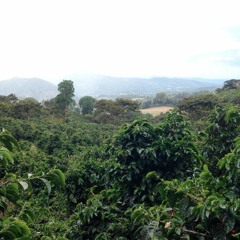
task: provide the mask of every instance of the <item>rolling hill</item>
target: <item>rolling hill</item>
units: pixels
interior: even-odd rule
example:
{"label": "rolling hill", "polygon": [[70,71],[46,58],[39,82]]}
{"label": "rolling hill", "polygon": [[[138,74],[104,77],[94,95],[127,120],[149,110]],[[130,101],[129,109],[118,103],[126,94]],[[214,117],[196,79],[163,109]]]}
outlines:
{"label": "rolling hill", "polygon": [[[95,75],[89,76],[74,76],[70,78],[74,83],[75,95],[77,98],[88,95],[95,97],[104,96],[119,96],[127,94],[155,94],[159,92],[171,92],[207,90],[213,90],[223,86],[224,80],[191,79],[157,77],[148,79],[146,78],[133,78],[115,77]],[[0,81],[0,95],[8,95],[12,93],[16,95],[19,98],[33,97],[40,101],[44,99],[46,100],[55,97],[58,93],[57,86],[45,80],[37,78],[12,78],[12,79]]]}
{"label": "rolling hill", "polygon": [[47,81],[37,78],[12,78],[12,79],[0,81],[0,95],[8,95],[12,93],[16,95],[19,98],[33,97],[38,100],[40,101],[44,99],[50,99],[54,97],[58,94],[57,86]]}
{"label": "rolling hill", "polygon": [[71,78],[74,82],[75,90],[77,96],[91,95],[92,96],[97,97],[101,95],[109,96],[112,95],[135,94],[155,94],[159,92],[165,92],[188,91],[209,90],[213,90],[217,88],[222,87],[225,80],[199,79],[170,78],[161,77],[149,78],[133,78],[115,77],[94,75],[92,76],[74,76]]}

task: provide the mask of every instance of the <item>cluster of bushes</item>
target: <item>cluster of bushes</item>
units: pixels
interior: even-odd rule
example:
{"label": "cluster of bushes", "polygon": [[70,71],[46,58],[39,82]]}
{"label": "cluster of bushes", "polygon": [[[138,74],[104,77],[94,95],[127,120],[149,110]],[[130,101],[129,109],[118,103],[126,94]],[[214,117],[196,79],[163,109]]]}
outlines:
{"label": "cluster of bushes", "polygon": [[[118,240],[139,239],[191,239],[195,240],[226,239],[240,239],[240,233],[240,126],[240,108],[237,100],[239,96],[239,88],[231,88],[231,81],[220,90],[213,94],[202,95],[186,99],[180,103],[176,110],[170,112],[160,121],[155,118],[146,118],[138,112],[138,104],[132,101],[118,99],[117,101],[102,100],[94,103],[96,108],[92,113],[87,112],[82,116],[69,108],[63,116],[40,110],[38,119],[31,115],[26,118],[15,116],[0,116],[0,127],[8,129],[12,134],[5,130],[0,133],[0,165],[1,169],[0,188],[1,199],[0,204],[1,217],[0,224],[0,239],[33,239],[50,240],[72,239],[76,240],[93,239],[114,239]],[[2,104],[18,104],[4,99]]]}

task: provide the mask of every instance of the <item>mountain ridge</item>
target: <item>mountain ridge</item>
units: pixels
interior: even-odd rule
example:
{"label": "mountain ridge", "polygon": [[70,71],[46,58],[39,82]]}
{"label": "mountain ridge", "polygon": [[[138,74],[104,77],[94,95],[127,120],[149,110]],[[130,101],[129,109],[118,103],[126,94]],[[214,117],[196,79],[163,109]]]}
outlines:
{"label": "mountain ridge", "polygon": [[[98,76],[88,77],[85,76],[84,78],[80,77],[75,77],[71,79],[75,82],[76,95],[80,96],[85,95],[90,95],[96,97],[100,95],[110,95],[133,94],[155,94],[159,92],[180,91],[184,91],[209,90],[213,90],[222,86],[225,80],[221,79],[213,80],[203,79],[199,80],[183,78],[173,78],[161,77],[145,78],[133,77],[129,78],[125,77]],[[81,91],[81,89],[85,91]]]}
{"label": "mountain ridge", "polygon": [[32,97],[40,101],[44,99],[50,99],[54,97],[58,94],[57,86],[53,84],[48,81],[38,78],[25,78],[16,77],[9,79],[0,81],[0,95],[8,95],[12,93],[16,95],[19,99],[23,98]]}
{"label": "mountain ridge", "polygon": [[[96,76],[79,77],[77,76],[70,78],[74,83],[75,95],[77,98],[88,95],[95,97],[116,95],[133,94],[155,94],[159,92],[188,91],[209,90],[213,90],[222,86],[225,80],[217,79],[219,80],[197,79],[178,78],[156,77],[150,78],[116,77],[96,75]],[[49,81],[34,77],[35,78],[24,78],[17,77],[6,80],[0,80],[0,95],[8,95],[12,93],[14,94],[19,98],[32,97],[40,101],[50,99],[54,97],[58,94],[57,86]]]}

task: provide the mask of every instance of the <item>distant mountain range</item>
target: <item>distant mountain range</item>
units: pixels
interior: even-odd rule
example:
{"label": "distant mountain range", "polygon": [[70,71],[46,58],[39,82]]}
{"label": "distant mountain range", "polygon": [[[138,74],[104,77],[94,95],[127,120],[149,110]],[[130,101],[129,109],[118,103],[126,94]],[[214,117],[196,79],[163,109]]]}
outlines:
{"label": "distant mountain range", "polygon": [[219,79],[220,80],[204,79],[195,79],[173,78],[160,77],[148,78],[133,78],[115,77],[105,76],[92,75],[88,76],[83,76],[71,78],[74,82],[75,90],[77,96],[90,95],[96,97],[102,95],[108,96],[113,95],[136,94],[155,94],[159,92],[193,91],[204,90],[213,90],[217,88],[222,87],[225,80]]}
{"label": "distant mountain range", "polygon": [[54,97],[59,93],[57,89],[57,86],[47,81],[37,78],[12,78],[12,79],[0,81],[0,95],[8,95],[12,93],[16,95],[19,99],[23,98],[32,97],[40,101],[44,99],[50,99]]}
{"label": "distant mountain range", "polygon": [[[117,96],[129,94],[155,94],[159,92],[165,92],[209,90],[213,90],[217,88],[222,87],[225,80],[197,79],[170,78],[160,77],[156,77],[148,79],[146,78],[132,78],[116,77],[94,75],[90,76],[82,76],[70,78],[74,83],[75,93],[77,98],[88,95],[95,97],[104,96]],[[8,95],[12,93],[20,98],[33,97],[40,101],[44,99],[50,99],[54,97],[58,94],[57,86],[48,81],[37,78],[12,78],[12,79],[0,81],[0,95]]]}

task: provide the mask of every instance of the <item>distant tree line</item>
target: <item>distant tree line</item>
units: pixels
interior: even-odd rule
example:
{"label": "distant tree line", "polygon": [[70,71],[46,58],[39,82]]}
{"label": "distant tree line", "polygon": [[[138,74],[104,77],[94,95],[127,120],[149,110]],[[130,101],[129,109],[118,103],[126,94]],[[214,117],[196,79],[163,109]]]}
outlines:
{"label": "distant tree line", "polygon": [[106,100],[104,99],[98,100],[90,96],[85,96],[81,98],[77,105],[74,99],[74,88],[72,80],[63,80],[58,86],[59,94],[55,97],[49,100],[43,101],[41,105],[35,98],[27,98],[20,101],[13,93],[8,96],[0,96],[0,109],[1,107],[0,117],[6,117],[29,120],[31,118],[36,118],[42,116],[49,116],[62,117],[64,121],[67,121],[67,116],[68,116],[74,113],[83,115],[87,119],[99,123],[107,123],[120,124],[121,122],[133,120],[136,116],[141,114],[138,110],[139,106],[139,102],[127,99]]}
{"label": "distant tree line", "polygon": [[200,95],[207,93],[211,93],[208,91],[201,91],[197,92],[160,92],[155,95],[155,97],[148,97],[148,98],[141,101],[140,102],[140,108],[144,109],[146,108],[162,106],[170,106],[174,107],[184,99],[188,97]]}

